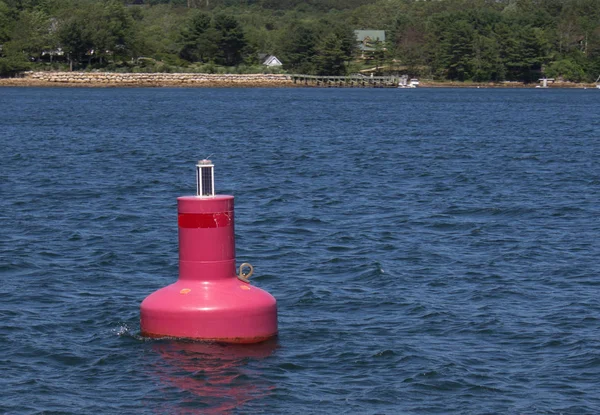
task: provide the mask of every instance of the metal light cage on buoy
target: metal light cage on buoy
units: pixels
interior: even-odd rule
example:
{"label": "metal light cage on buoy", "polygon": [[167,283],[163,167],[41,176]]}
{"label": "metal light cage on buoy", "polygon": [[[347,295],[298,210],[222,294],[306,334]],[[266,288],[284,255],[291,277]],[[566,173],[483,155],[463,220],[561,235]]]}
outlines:
{"label": "metal light cage on buoy", "polygon": [[214,188],[214,166],[210,160],[205,159],[203,160],[199,160],[196,166],[197,190],[197,196],[202,197],[215,197]]}

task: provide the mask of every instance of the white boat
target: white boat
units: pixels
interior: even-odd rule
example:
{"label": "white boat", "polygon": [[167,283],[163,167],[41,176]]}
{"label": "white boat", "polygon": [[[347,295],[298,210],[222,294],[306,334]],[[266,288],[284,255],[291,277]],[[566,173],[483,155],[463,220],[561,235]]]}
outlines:
{"label": "white boat", "polygon": [[407,75],[404,75],[400,77],[400,82],[399,80],[398,88],[416,88],[419,84],[419,83],[418,79],[414,78],[413,78],[409,80]]}

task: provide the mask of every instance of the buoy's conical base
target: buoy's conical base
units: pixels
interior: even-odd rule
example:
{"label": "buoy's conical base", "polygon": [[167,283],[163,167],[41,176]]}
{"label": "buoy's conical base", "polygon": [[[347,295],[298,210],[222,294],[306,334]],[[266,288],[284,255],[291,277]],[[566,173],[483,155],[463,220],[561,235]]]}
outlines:
{"label": "buoy's conical base", "polygon": [[169,337],[229,343],[259,343],[277,335],[277,313],[276,300],[267,292],[240,280],[235,277],[212,281],[190,281],[180,280],[151,294],[141,303],[141,335],[149,337]]}

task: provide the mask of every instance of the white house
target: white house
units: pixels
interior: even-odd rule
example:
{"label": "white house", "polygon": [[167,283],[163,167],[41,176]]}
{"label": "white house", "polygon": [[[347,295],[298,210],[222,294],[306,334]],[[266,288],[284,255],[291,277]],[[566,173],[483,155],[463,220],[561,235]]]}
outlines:
{"label": "white house", "polygon": [[282,66],[282,64],[276,56],[272,55],[270,55],[264,60],[263,65],[270,67],[278,67]]}

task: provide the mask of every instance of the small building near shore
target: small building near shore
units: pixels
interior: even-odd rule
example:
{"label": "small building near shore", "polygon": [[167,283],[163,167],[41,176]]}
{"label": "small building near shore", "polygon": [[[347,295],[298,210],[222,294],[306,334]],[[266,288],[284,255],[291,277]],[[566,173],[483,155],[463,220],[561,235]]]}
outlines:
{"label": "small building near shore", "polygon": [[377,50],[378,47],[382,47],[386,39],[384,30],[354,30],[355,38],[356,36],[357,46],[363,56],[365,56],[365,53],[371,53]]}
{"label": "small building near shore", "polygon": [[282,63],[277,57],[273,55],[270,55],[266,57],[262,64],[268,67],[281,67],[282,65]]}

